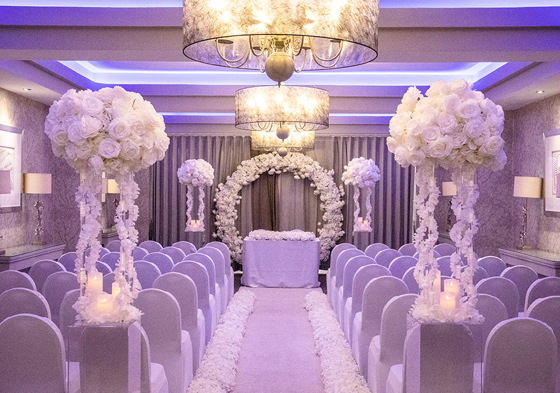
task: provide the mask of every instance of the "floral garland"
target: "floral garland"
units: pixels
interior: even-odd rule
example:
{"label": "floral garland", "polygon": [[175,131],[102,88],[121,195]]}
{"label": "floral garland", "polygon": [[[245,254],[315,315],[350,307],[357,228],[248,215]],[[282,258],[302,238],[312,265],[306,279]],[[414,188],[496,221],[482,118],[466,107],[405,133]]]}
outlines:
{"label": "floral garland", "polygon": [[[415,234],[415,244],[420,254],[415,273],[421,292],[411,314],[420,321],[461,322],[465,321],[480,322],[482,318],[475,309],[476,297],[472,279],[477,266],[472,247],[472,239],[477,230],[477,224],[473,208],[478,195],[474,182],[474,174],[478,166],[485,165],[495,171],[503,169],[507,158],[503,150],[504,142],[501,136],[503,130],[504,116],[502,108],[488,99],[480,92],[472,90],[473,86],[464,80],[456,80],[449,83],[441,81],[433,82],[424,97],[416,87],[409,88],[390,123],[390,136],[387,140],[388,147],[402,167],[410,165],[417,167],[418,194],[415,203],[419,219],[418,228]],[[435,185],[434,170],[437,165],[452,170],[452,176],[458,190],[457,195],[453,197],[452,206],[458,220],[450,233],[458,249],[451,257],[452,275],[460,281],[460,293],[467,292],[466,300],[458,302],[456,310],[450,313],[440,307],[437,263],[433,257],[433,250],[438,234],[433,214],[439,195],[439,188]],[[462,272],[460,264],[461,255],[467,256],[468,267]]]}
{"label": "floral garland", "polygon": [[[189,159],[184,162],[177,172],[177,175],[180,182],[187,185],[187,209],[186,214],[187,218],[185,232],[191,231],[196,232],[200,232],[204,231],[204,199],[205,195],[204,186],[212,186],[214,178],[214,170],[209,163],[202,159]],[[193,195],[194,187],[198,187],[199,194],[198,220],[191,220],[191,214],[193,206]]]}
{"label": "floral garland", "polygon": [[323,216],[324,226],[318,230],[321,248],[320,253],[321,260],[327,260],[331,249],[343,234],[342,227],[343,216],[342,211],[344,191],[342,187],[337,187],[333,178],[334,171],[322,168],[319,163],[301,153],[290,153],[284,157],[280,157],[277,153],[269,153],[256,156],[249,160],[243,161],[232,175],[227,177],[225,184],[219,184],[216,193],[216,207],[215,212],[217,232],[215,236],[220,238],[230,248],[233,260],[242,263],[242,247],[243,241],[235,227],[235,222],[238,216],[235,206],[239,204],[242,196],[238,195],[242,188],[255,180],[263,173],[267,172],[271,175],[286,172],[293,172],[296,179],[309,179],[312,187],[317,189],[313,192],[320,197],[320,209],[324,212]]}
{"label": "floral garland", "polygon": [[262,240],[285,241],[315,241],[316,239],[315,234],[311,232],[306,232],[298,230],[278,232],[274,231],[269,231],[260,229],[250,232],[246,239],[251,240]]}
{"label": "floral garland", "polygon": [[242,289],[235,294],[225,312],[222,316],[212,339],[207,348],[196,374],[187,391],[189,393],[228,393],[234,390],[236,380],[237,366],[247,321],[253,310],[256,296],[252,291]]}
{"label": "floral garland", "polygon": [[322,370],[321,374],[325,393],[336,393],[340,392],[351,393],[370,393],[369,389],[352,354],[350,347],[341,329],[337,319],[329,303],[326,295],[319,291],[311,291],[305,298],[304,307],[308,312],[308,317],[312,325],[316,349],[319,356]]}
{"label": "floral garland", "polygon": [[[121,87],[117,86],[113,88],[104,88],[96,92],[70,90],[51,106],[45,124],[45,131],[51,141],[55,156],[64,158],[69,165],[80,173],[80,185],[76,194],[82,223],[77,249],[76,270],[81,289],[81,295],[74,307],[83,323],[128,322],[139,318],[141,312],[131,304],[140,289],[132,263],[132,251],[139,237],[134,226],[138,215],[138,208],[134,203],[139,191],[131,173],[150,166],[157,161],[163,159],[169,144],[162,115],[157,114],[150,102],[146,101],[138,93],[128,92]],[[101,294],[98,287],[94,288],[94,280],[100,276],[95,266],[101,246],[98,239],[101,228],[98,220],[101,210],[101,179],[103,171],[115,175],[121,192],[121,204],[117,210],[117,229],[121,243],[121,258],[115,270],[115,281],[118,287],[114,294],[112,311],[100,311],[96,308]],[[91,246],[90,255],[84,259],[85,250]]]}
{"label": "floral garland", "polygon": [[[372,159],[368,159],[362,157],[352,159],[346,167],[341,179],[346,185],[351,184],[354,186],[354,195],[353,197],[355,206],[354,217],[354,223],[353,232],[372,232],[371,224],[372,220],[372,209],[371,198],[375,184],[380,178],[380,172],[379,168]],[[365,188],[366,194],[366,218],[359,217],[360,207],[359,203],[360,189]]]}

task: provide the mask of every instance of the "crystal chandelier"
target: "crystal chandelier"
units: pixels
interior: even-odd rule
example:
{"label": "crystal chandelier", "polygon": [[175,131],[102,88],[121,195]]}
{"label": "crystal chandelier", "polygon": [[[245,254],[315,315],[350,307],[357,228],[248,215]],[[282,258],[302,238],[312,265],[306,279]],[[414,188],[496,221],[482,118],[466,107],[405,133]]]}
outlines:
{"label": "crystal chandelier", "polygon": [[237,91],[235,97],[236,109],[235,124],[237,128],[252,131],[253,143],[253,150],[277,150],[281,153],[293,150],[299,150],[312,149],[314,142],[314,131],[329,128],[329,94],[325,90],[311,87],[293,86],[286,86],[282,84],[278,86],[261,86],[242,89]]}
{"label": "crystal chandelier", "polygon": [[278,82],[285,81],[295,72],[322,69],[333,69],[355,66],[372,61],[377,57],[379,0],[298,0],[264,1],[228,0],[184,0],[183,15],[184,55],[195,61],[219,66],[266,71],[270,78]]}

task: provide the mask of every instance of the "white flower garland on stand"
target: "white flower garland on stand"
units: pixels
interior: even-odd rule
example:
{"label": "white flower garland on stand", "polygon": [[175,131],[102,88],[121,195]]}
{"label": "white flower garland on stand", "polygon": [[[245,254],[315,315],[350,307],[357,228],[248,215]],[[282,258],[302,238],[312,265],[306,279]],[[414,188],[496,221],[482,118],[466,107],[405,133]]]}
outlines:
{"label": "white flower garland on stand", "polygon": [[[372,232],[372,209],[371,198],[375,184],[380,178],[380,172],[379,168],[372,159],[368,159],[362,157],[352,159],[346,167],[342,175],[343,182],[347,185],[352,184],[354,187],[354,193],[353,198],[355,207],[354,214],[354,221],[353,232]],[[359,217],[360,207],[359,200],[361,188],[365,188],[366,196],[365,205],[366,203],[366,213],[365,217]]]}
{"label": "white flower garland on stand", "polygon": [[312,291],[305,297],[304,307],[308,312],[308,317],[312,325],[315,344],[320,361],[323,386],[326,393],[369,393],[370,391],[364,378],[360,374],[359,368],[352,354],[349,343],[347,341],[326,295],[319,291]]}
{"label": "white flower garland on stand", "polygon": [[[506,161],[501,134],[503,130],[504,116],[502,108],[484,97],[483,93],[472,90],[473,86],[464,80],[456,80],[449,83],[442,81],[433,82],[424,97],[416,87],[409,88],[390,123],[391,136],[387,140],[388,147],[402,167],[412,165],[417,167],[417,181],[419,189],[415,204],[419,217],[418,228],[415,235],[415,244],[421,254],[414,274],[422,290],[411,314],[420,321],[459,322],[479,322],[483,319],[477,312],[473,276],[477,266],[472,247],[472,239],[478,228],[473,207],[479,195],[473,180],[477,166],[485,165],[495,171],[503,169]],[[454,277],[460,281],[459,294],[467,293],[465,300],[458,299],[455,310],[443,310],[439,301],[439,271],[432,255],[437,236],[437,226],[432,216],[439,194],[432,171],[438,166],[452,170],[452,176],[458,190],[457,194],[453,199],[452,206],[458,221],[450,232],[458,251],[451,256],[451,266]],[[461,254],[467,257],[467,267],[462,272],[460,264]]]}
{"label": "white flower garland on stand", "polygon": [[[134,226],[138,215],[138,207],[133,204],[140,191],[133,178],[133,173],[163,159],[169,144],[162,116],[157,113],[152,105],[139,94],[127,91],[117,85],[113,88],[104,88],[96,92],[70,90],[51,106],[45,124],[45,131],[51,141],[54,154],[65,159],[70,166],[80,173],[80,185],[76,194],[76,200],[80,208],[81,228],[77,249],[76,270],[82,293],[74,307],[78,312],[80,321],[84,323],[130,322],[139,318],[141,312],[131,305],[138,292],[139,286],[133,264],[132,251],[138,240],[138,233]],[[102,276],[95,267],[101,247],[98,238],[101,228],[99,217],[101,210],[101,180],[103,171],[115,175],[121,192],[121,204],[117,210],[116,224],[121,244],[121,258],[115,270],[115,285],[111,296],[102,292]],[[88,245],[91,249],[89,256],[83,259]]]}
{"label": "white flower garland on stand", "polygon": [[[204,231],[204,207],[205,209],[204,199],[205,195],[204,186],[212,186],[214,178],[214,171],[211,165],[203,159],[189,159],[184,162],[177,172],[177,175],[180,182],[187,185],[186,201],[187,205],[186,216],[187,216],[185,232],[200,232]],[[191,220],[191,216],[193,207],[193,195],[194,187],[198,187],[198,197],[199,201],[198,212],[198,220]]]}
{"label": "white flower garland on stand", "polygon": [[233,260],[242,263],[242,250],[243,240],[235,226],[235,222],[238,216],[236,206],[240,203],[241,197],[239,193],[243,187],[254,181],[263,173],[276,174],[287,172],[293,172],[296,179],[309,179],[312,187],[317,189],[313,192],[320,197],[320,208],[323,212],[323,227],[318,229],[320,245],[320,257],[323,261],[328,259],[331,249],[339,238],[343,235],[342,226],[343,217],[342,212],[344,190],[342,186],[337,187],[333,177],[334,170],[328,171],[310,157],[300,153],[290,153],[281,158],[277,153],[269,153],[256,156],[249,160],[243,161],[232,175],[227,177],[226,183],[218,185],[215,198],[216,206],[215,213],[217,232],[214,236],[220,238],[230,248]]}

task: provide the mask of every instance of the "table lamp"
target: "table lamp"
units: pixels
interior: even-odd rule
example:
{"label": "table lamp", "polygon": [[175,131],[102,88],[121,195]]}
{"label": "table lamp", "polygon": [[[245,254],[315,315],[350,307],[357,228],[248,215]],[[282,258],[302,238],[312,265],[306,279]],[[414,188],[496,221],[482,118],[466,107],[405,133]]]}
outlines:
{"label": "table lamp", "polygon": [[[24,173],[22,182],[23,186],[23,193],[28,194],[51,194],[52,177],[51,174],[45,173]],[[37,210],[38,218],[38,223],[35,232],[35,239],[32,243],[38,245],[45,244],[43,239],[42,216],[44,204],[38,195],[37,200],[34,206]]]}
{"label": "table lamp", "polygon": [[[457,194],[457,190],[456,186],[454,182],[442,182],[442,196],[454,196]],[[447,221],[447,225],[449,229],[451,228],[452,214],[451,216],[452,206],[452,201],[453,200],[449,199],[448,204]]]}
{"label": "table lamp", "polygon": [[520,233],[520,248],[525,249],[530,248],[527,243],[527,223],[528,219],[527,210],[527,198],[542,198],[542,178],[538,177],[528,177],[516,176],[514,179],[514,191],[513,193],[514,197],[520,197],[525,198],[525,204],[523,207],[523,218],[522,229]]}
{"label": "table lamp", "polygon": [[[9,170],[0,170],[0,194],[10,194],[11,192],[11,175]],[[0,249],[0,255],[5,254],[5,250],[4,249]],[[0,240],[2,238],[1,234],[0,236]],[[0,208],[0,214],[1,212],[1,206]]]}

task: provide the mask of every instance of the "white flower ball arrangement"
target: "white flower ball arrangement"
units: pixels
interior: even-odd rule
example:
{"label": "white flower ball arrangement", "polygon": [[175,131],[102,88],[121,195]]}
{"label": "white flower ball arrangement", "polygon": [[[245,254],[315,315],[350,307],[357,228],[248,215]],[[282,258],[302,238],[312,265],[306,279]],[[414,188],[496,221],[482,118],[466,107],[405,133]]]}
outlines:
{"label": "white flower ball arrangement", "polygon": [[[213,186],[214,176],[214,170],[209,163],[202,159],[189,159],[184,162],[177,172],[177,175],[180,182],[187,185],[187,210],[186,212],[187,220],[185,232],[202,232],[204,229],[204,200],[205,194],[203,186]],[[198,220],[191,220],[191,216],[193,205],[193,195],[194,187],[197,187],[199,191],[198,195],[199,197]]]}
{"label": "white flower ball arrangement", "polygon": [[95,92],[88,90],[78,91],[70,90],[51,106],[45,124],[45,131],[51,140],[53,152],[56,156],[65,158],[69,165],[79,172],[84,171],[89,164],[95,172],[122,173],[131,173],[149,167],[157,161],[163,159],[170,142],[165,130],[164,118],[157,113],[149,101],[145,101],[140,94],[126,91],[120,85],[113,88],[104,88]]}
{"label": "white flower ball arrangement", "polygon": [[[354,187],[354,202],[355,206],[354,217],[354,223],[353,232],[372,232],[371,224],[372,220],[372,209],[371,198],[375,184],[380,178],[380,172],[379,168],[372,159],[367,159],[363,157],[359,157],[351,160],[345,168],[341,178],[346,185],[352,184]],[[361,188],[366,188],[366,217],[359,217],[360,207],[359,201],[360,191]]]}
{"label": "white flower ball arrangement", "polygon": [[501,137],[504,121],[504,113],[501,107],[485,97],[483,93],[472,90],[473,85],[463,80],[455,80],[449,83],[442,81],[433,82],[424,97],[416,87],[409,88],[397,110],[397,114],[391,119],[389,128],[391,136],[387,140],[388,147],[399,164],[404,167],[411,165],[419,166],[428,158],[434,159],[437,165],[447,168],[460,167],[466,164],[490,166],[494,171],[501,170],[504,166],[507,159],[503,150],[504,141]]}

